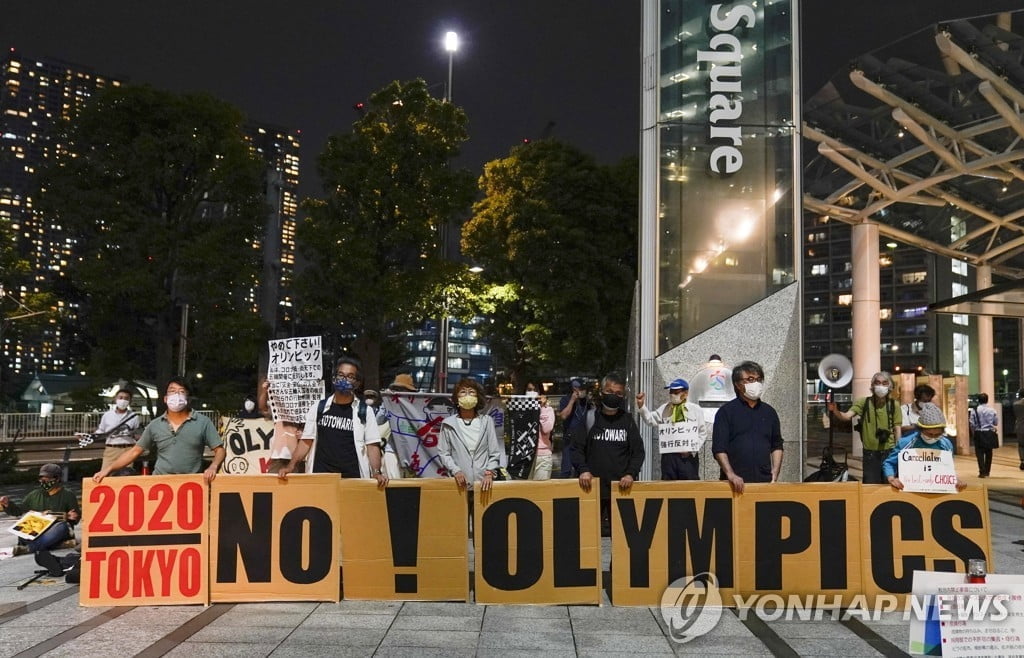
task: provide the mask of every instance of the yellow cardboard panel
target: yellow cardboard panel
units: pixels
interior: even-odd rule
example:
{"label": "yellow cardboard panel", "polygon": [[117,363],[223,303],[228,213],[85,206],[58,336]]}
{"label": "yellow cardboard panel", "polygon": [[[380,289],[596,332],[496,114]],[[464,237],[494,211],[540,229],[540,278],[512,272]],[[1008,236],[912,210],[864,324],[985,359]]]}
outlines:
{"label": "yellow cardboard panel", "polygon": [[207,487],[201,474],[164,476],[108,477],[98,484],[89,479],[83,481],[83,538],[80,604],[84,606],[208,604],[208,506]]}
{"label": "yellow cardboard panel", "polygon": [[745,596],[775,594],[784,597],[791,595],[807,598],[821,595],[830,603],[840,596],[845,605],[861,592],[860,511],[860,484],[854,483],[746,484],[742,495],[736,497],[738,541],[745,548],[738,553],[738,586]]}
{"label": "yellow cardboard panel", "polygon": [[341,531],[344,538],[342,558],[345,599],[365,600],[466,601],[469,595],[468,560],[468,523],[466,495],[451,479],[407,479],[390,481],[386,489],[379,489],[374,480],[341,480],[339,487]]}
{"label": "yellow cardboard panel", "polygon": [[476,485],[474,510],[475,580],[476,603],[484,604],[601,604],[601,570],[599,512],[599,483],[595,480],[589,494],[582,491],[577,480],[495,482],[490,492],[482,492]]}
{"label": "yellow cardboard panel", "polygon": [[339,477],[335,474],[293,474],[286,480],[266,475],[247,476],[221,475],[214,480],[212,487],[210,574],[211,578],[211,600],[216,602],[291,601],[338,601],[340,594],[339,548],[339,511],[336,504]]}
{"label": "yellow cardboard panel", "polygon": [[897,491],[887,485],[861,485],[863,578],[864,592],[870,601],[878,594],[910,594],[914,570],[966,572],[967,559],[985,556],[992,571],[991,529],[986,491],[981,487],[970,487],[956,494],[928,494]]}
{"label": "yellow cardboard panel", "polygon": [[612,487],[612,559],[611,582],[612,603],[617,606],[658,606],[669,583],[680,577],[712,572],[718,578],[723,600],[729,602],[736,589],[736,557],[739,543],[736,532],[734,495],[727,483],[678,481],[635,482],[627,493]]}

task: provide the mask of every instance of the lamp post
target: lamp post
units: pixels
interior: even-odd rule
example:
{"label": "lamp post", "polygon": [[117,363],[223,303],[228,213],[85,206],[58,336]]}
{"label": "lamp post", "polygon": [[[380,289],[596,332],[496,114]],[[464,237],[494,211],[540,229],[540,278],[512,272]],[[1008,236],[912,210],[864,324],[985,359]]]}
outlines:
{"label": "lamp post", "polygon": [[[442,313],[438,326],[438,341],[437,345],[435,390],[442,393],[447,392],[449,325],[449,308],[448,293],[446,289],[443,293]],[[448,55],[448,79],[445,96],[445,102],[452,103],[453,58],[459,44],[457,32],[452,31],[446,31],[444,41],[444,47]],[[447,260],[448,256],[447,244],[448,240],[448,221],[446,219],[441,221],[439,228],[441,256],[443,260]]]}
{"label": "lamp post", "polygon": [[885,245],[889,249],[890,257],[891,291],[891,310],[890,314],[892,335],[890,345],[890,349],[892,357],[892,372],[896,372],[896,360],[898,348],[896,341],[897,336],[896,325],[896,317],[897,313],[896,304],[896,278],[895,251],[898,245],[896,242],[890,241]]}
{"label": "lamp post", "polygon": [[446,91],[446,96],[445,100],[450,103],[452,99],[453,63],[454,54],[458,50],[459,42],[457,33],[453,31],[447,31],[444,40],[444,49],[449,53],[448,65],[448,81]]}

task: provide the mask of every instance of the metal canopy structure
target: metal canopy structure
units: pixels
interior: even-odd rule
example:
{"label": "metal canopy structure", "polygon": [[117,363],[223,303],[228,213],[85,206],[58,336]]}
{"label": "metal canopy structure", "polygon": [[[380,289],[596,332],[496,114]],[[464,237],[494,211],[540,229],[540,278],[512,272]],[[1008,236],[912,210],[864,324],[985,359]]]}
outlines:
{"label": "metal canopy structure", "polygon": [[967,314],[996,317],[1024,317],[1024,279],[1016,279],[1001,284],[928,305],[929,310],[945,314]]}
{"label": "metal canopy structure", "polygon": [[817,144],[817,155],[804,171],[804,209],[851,225],[874,220],[883,236],[974,265],[991,265],[993,274],[1024,280],[1024,36],[1024,10],[934,25],[886,47],[855,59],[848,74],[837,75],[805,104],[803,136]]}

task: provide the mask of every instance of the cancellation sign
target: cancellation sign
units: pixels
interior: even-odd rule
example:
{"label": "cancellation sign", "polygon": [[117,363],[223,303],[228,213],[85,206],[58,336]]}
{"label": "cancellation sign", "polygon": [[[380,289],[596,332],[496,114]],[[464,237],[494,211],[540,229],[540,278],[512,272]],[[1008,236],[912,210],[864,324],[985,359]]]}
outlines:
{"label": "cancellation sign", "polygon": [[953,453],[949,451],[923,448],[909,448],[900,451],[898,455],[898,476],[906,492],[931,493],[956,493],[957,476],[956,476]]}
{"label": "cancellation sign", "polygon": [[88,479],[83,482],[83,541],[80,604],[86,606],[208,604],[208,504],[207,487],[201,474],[148,477],[107,477],[99,485]]}

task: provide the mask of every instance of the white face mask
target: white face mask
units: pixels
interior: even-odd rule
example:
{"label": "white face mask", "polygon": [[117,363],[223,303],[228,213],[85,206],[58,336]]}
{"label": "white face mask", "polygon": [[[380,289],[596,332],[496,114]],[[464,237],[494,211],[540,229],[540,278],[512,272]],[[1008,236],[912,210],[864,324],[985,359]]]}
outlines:
{"label": "white face mask", "polygon": [[124,399],[120,398],[115,401],[115,405],[117,409],[122,411],[127,409],[129,405],[129,400]]}
{"label": "white face mask", "polygon": [[889,387],[884,385],[874,385],[873,388],[873,393],[878,397],[885,397],[889,392]]}
{"label": "white face mask", "polygon": [[941,436],[937,437],[929,437],[922,434],[921,433],[920,437],[924,442],[930,445],[938,442],[941,438]]}
{"label": "white face mask", "polygon": [[670,393],[669,396],[670,404],[677,405],[683,402],[683,393]]}
{"label": "white face mask", "polygon": [[173,412],[178,412],[182,411],[187,407],[188,401],[187,396],[179,392],[166,396],[166,403],[169,410]]}
{"label": "white face mask", "polygon": [[751,382],[749,383],[745,383],[744,388],[744,395],[747,399],[755,401],[759,399],[763,391],[763,382]]}
{"label": "white face mask", "polygon": [[538,392],[534,390],[535,391],[526,391],[524,395],[528,398],[537,398],[539,394]]}
{"label": "white face mask", "polygon": [[255,407],[255,403],[251,400],[246,400],[244,403],[244,407],[247,412],[251,412],[253,411]]}

